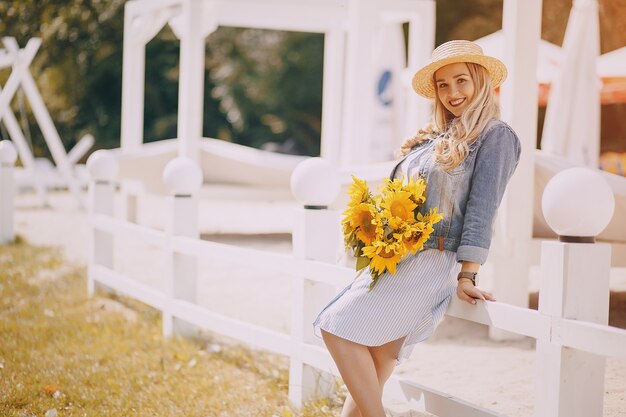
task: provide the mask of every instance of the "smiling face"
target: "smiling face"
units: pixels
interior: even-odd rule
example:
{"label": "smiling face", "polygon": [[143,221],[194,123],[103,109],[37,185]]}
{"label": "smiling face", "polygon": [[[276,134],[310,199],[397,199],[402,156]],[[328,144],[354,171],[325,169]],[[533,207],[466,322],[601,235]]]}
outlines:
{"label": "smiling face", "polygon": [[475,85],[466,63],[454,63],[444,66],[435,72],[435,81],[437,96],[446,109],[452,113],[455,117],[459,117],[468,106],[475,94]]}

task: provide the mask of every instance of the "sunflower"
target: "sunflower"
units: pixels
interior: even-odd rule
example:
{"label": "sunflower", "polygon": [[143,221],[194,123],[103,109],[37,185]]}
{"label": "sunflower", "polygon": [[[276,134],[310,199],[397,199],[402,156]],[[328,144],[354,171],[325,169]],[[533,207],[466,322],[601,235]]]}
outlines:
{"label": "sunflower", "polygon": [[350,200],[342,221],[344,236],[346,247],[354,250],[354,254],[357,259],[357,271],[368,267],[372,278],[370,290],[375,286],[379,277],[386,272],[394,275],[398,265],[407,254],[414,254],[423,248],[433,231],[433,225],[442,220],[443,215],[437,212],[436,208],[432,209],[426,214],[419,213],[426,200],[426,183],[423,178],[411,179],[405,185],[401,179],[387,179],[377,195],[371,194],[366,181],[353,177],[353,182],[350,188]]}
{"label": "sunflower", "polygon": [[382,233],[382,229],[379,227],[380,223],[379,219],[377,219],[376,211],[372,205],[365,203],[361,203],[346,211],[346,216],[343,221],[344,225],[348,224],[350,229],[356,233],[356,238],[361,241],[366,245],[370,244],[377,238],[378,234]]}
{"label": "sunflower", "polygon": [[402,191],[403,187],[402,179],[400,178],[393,179],[385,178],[384,183],[381,189],[381,192],[385,195],[389,193],[394,193],[400,191]]}
{"label": "sunflower", "polygon": [[392,274],[396,273],[396,267],[405,254],[402,247],[396,243],[387,243],[380,241],[376,241],[370,246],[363,247],[363,255],[370,258],[370,268],[372,272],[372,277],[376,278],[386,271]]}
{"label": "sunflower", "polygon": [[394,229],[398,229],[404,224],[408,223],[409,224],[415,221],[414,211],[418,205],[411,200],[411,194],[406,191],[397,191],[385,195],[380,205],[383,210],[382,213],[383,217],[387,218],[390,226]]}
{"label": "sunflower", "polygon": [[358,205],[367,201],[371,198],[371,194],[368,186],[366,180],[361,180],[354,176],[352,176],[353,181],[349,188],[348,192],[350,199],[348,203],[348,207],[353,207]]}
{"label": "sunflower", "polygon": [[418,213],[417,217],[417,221],[420,222],[424,222],[428,224],[433,225],[437,223],[442,220],[445,216],[441,213],[438,213],[438,209],[436,207],[430,209],[428,214],[424,215],[420,213]]}
{"label": "sunflower", "polygon": [[431,224],[426,222],[417,222],[409,226],[403,233],[397,234],[393,234],[395,238],[403,243],[407,251],[413,254],[423,249],[424,244],[428,239],[434,230]]}
{"label": "sunflower", "polygon": [[411,177],[408,182],[403,188],[411,194],[411,198],[415,203],[420,204],[424,203],[426,199],[426,183],[423,178],[419,178],[415,180]]}

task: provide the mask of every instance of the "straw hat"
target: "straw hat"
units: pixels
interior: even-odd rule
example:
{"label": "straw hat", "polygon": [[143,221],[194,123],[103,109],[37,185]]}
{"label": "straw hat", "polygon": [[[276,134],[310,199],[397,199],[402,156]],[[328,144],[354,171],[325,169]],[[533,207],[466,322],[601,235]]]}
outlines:
{"label": "straw hat", "polygon": [[454,40],[445,43],[436,48],[433,52],[431,58],[431,62],[416,72],[412,80],[413,89],[420,95],[427,98],[435,98],[436,92],[433,78],[434,73],[439,69],[449,64],[463,62],[469,62],[481,65],[489,72],[492,82],[493,88],[500,86],[506,78],[507,74],[507,70],[504,64],[496,58],[484,55],[481,47],[473,42],[464,40]]}

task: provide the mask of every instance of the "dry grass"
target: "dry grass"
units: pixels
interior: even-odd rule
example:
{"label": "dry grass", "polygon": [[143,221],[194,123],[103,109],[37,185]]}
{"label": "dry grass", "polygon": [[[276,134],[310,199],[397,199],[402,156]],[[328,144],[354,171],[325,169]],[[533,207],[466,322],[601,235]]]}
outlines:
{"label": "dry grass", "polygon": [[301,414],[288,407],[287,388],[287,362],[284,358],[252,351],[216,340],[200,342],[177,338],[165,340],[161,335],[160,315],[154,310],[135,302],[102,294],[90,299],[86,293],[85,269],[68,268],[58,251],[50,248],[33,247],[20,242],[0,247],[0,417],[50,416],[57,412],[59,416],[201,416],[239,416],[318,417],[339,415],[337,400],[330,404],[322,400],[305,405]]}

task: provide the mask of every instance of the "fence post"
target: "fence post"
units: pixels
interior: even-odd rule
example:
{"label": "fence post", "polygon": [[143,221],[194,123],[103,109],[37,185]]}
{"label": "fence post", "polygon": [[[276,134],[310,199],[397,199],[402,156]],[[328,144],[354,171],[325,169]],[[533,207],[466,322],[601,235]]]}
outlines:
{"label": "fence post", "polygon": [[[310,158],[298,164],[291,177],[291,187],[293,195],[304,206],[296,212],[293,230],[293,252],[295,257],[332,263],[337,263],[340,223],[339,211],[327,208],[336,198],[340,189],[338,173],[333,165],[327,160],[320,158]],[[300,407],[302,403],[316,395],[328,395],[333,386],[334,378],[305,364],[302,357],[302,345],[307,344],[322,344],[314,335],[312,323],[317,314],[332,297],[337,289],[326,284],[307,280],[306,271],[302,271],[301,275],[294,278],[291,334],[292,346],[289,381],[289,399],[294,406]]]}
{"label": "fence post", "polygon": [[[604,325],[608,324],[609,300],[609,279],[611,260],[611,247],[607,244],[594,244],[595,238],[610,222],[614,207],[614,198],[611,189],[598,172],[585,168],[572,168],[557,174],[548,184],[543,194],[542,207],[547,223],[559,236],[559,242],[543,242],[541,262],[541,281],[539,304],[539,312],[550,317],[580,320]],[[603,413],[605,357],[561,346],[557,340],[537,340],[537,388],[535,417],[600,417]],[[552,327],[551,337],[558,336],[559,327]]]}
{"label": "fence post", "polygon": [[[89,195],[88,208],[90,215],[95,215],[99,214],[109,216],[114,216],[115,182],[118,172],[118,163],[116,159],[109,151],[103,150],[98,150],[91,154],[86,163],[90,175],[89,188]],[[88,262],[88,292],[89,296],[93,296],[96,286],[93,274],[93,265],[100,265],[114,270],[114,235],[108,232],[97,230],[92,228],[92,245],[90,253],[90,258]]]}
{"label": "fence post", "polygon": [[[199,238],[197,204],[197,199],[194,194],[198,192],[202,184],[203,178],[202,172],[198,165],[190,158],[184,157],[177,157],[168,163],[163,172],[163,180],[170,194],[168,212],[170,216],[167,229],[170,239],[177,236]],[[196,303],[197,287],[197,257],[181,254],[170,251],[171,264],[166,276],[165,290],[168,300],[178,299]],[[166,304],[163,313],[163,335],[169,337],[175,334],[183,336],[193,336],[196,328],[190,324],[172,317],[171,308]]]}
{"label": "fence post", "polygon": [[7,244],[15,241],[14,226],[14,190],[15,186],[14,181],[14,168],[17,158],[17,153],[12,141],[4,140],[0,142],[0,244]]}

